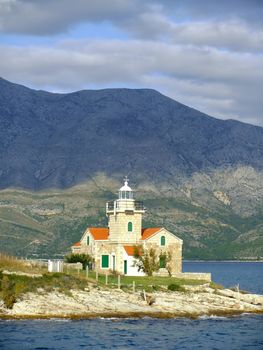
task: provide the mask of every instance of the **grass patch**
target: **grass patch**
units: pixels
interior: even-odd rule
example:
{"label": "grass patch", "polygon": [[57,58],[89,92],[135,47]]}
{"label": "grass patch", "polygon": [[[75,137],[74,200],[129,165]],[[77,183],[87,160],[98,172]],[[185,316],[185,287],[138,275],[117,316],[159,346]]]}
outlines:
{"label": "grass patch", "polygon": [[32,262],[14,257],[6,254],[0,253],[0,270],[17,271],[19,271],[27,273],[32,273],[32,274],[36,273],[41,274],[46,272],[47,271],[47,267],[41,267],[40,265],[34,264]]}
{"label": "grass patch", "polygon": [[[121,276],[121,285],[123,289],[132,288],[133,282],[135,282],[136,289],[148,291],[155,291],[160,290],[167,289],[168,285],[175,284],[182,286],[187,285],[201,285],[207,283],[207,281],[198,280],[190,279],[181,279],[173,277],[149,276]],[[116,287],[118,284],[118,276],[114,275],[108,275],[108,287]],[[106,282],[106,278],[104,274],[99,274],[98,279],[98,283],[104,286]],[[95,271],[89,271],[89,279],[95,280],[96,276]],[[85,277],[85,272],[81,271],[80,273]]]}
{"label": "grass patch", "polygon": [[25,261],[6,254],[1,254],[0,252],[0,269],[8,269],[12,270],[14,269],[19,270],[25,268]]}
{"label": "grass patch", "polygon": [[220,284],[218,284],[214,282],[210,282],[210,288],[217,290],[221,290],[225,288]]}
{"label": "grass patch", "polygon": [[0,272],[0,296],[4,301],[7,308],[11,308],[16,300],[23,294],[29,292],[36,292],[39,288],[46,292],[50,292],[55,289],[67,295],[71,289],[76,289],[83,290],[87,285],[87,281],[82,278],[78,278],[74,276],[68,274],[58,273],[47,273],[40,277],[32,277],[21,275],[12,274],[10,275],[5,275]]}
{"label": "grass patch", "polygon": [[185,287],[177,283],[173,283],[169,285],[168,285],[167,289],[170,291],[186,292],[184,291],[186,291]]}

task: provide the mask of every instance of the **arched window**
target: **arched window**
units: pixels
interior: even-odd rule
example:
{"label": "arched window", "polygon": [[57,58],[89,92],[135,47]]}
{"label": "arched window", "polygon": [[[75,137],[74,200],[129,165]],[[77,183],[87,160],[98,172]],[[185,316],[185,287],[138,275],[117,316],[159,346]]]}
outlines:
{"label": "arched window", "polygon": [[165,236],[161,236],[161,246],[165,246]]}
{"label": "arched window", "polygon": [[132,222],[128,222],[128,232],[132,232],[133,231],[133,227]]}

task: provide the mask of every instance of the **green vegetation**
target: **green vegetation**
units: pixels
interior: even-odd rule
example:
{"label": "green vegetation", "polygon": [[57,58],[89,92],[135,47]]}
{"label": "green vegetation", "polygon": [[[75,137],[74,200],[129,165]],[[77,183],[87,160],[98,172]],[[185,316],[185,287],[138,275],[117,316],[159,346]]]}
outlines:
{"label": "green vegetation", "polygon": [[86,254],[70,254],[65,257],[65,261],[68,263],[75,263],[79,262],[82,263],[82,267],[84,271],[88,265],[92,262],[92,257],[90,255]]}
{"label": "green vegetation", "polygon": [[47,273],[40,277],[33,277],[22,275],[18,275],[14,274],[6,275],[0,274],[0,298],[3,299],[5,304],[7,308],[11,308],[16,300],[23,294],[29,292],[40,292],[50,292],[56,288],[59,292],[66,294],[70,293],[70,289],[80,289],[84,290],[87,285],[87,281],[85,279],[76,277],[72,275],[67,274],[55,273]]}
{"label": "green vegetation", "polygon": [[4,276],[1,272],[0,275],[0,292],[2,296],[2,298],[6,307],[10,309],[12,308],[16,300],[15,293],[15,283],[6,276]]}
{"label": "green vegetation", "polygon": [[160,266],[159,259],[155,250],[155,249],[151,248],[148,250],[144,250],[142,246],[134,246],[134,258],[135,258],[134,262],[134,266],[137,267],[138,271],[141,271],[145,273],[149,276],[152,276],[154,272],[157,272],[160,268]]}
{"label": "green vegetation", "polygon": [[[118,288],[118,275],[115,273],[107,276],[99,273],[97,281],[95,271],[89,271],[88,276],[86,271],[82,271],[70,270],[66,273],[47,273],[45,268],[29,265],[27,261],[20,260],[13,257],[0,254],[0,297],[4,301],[6,308],[12,308],[14,304],[24,293],[31,292],[35,292],[39,294],[49,292],[56,290],[70,296],[70,290],[83,290],[89,286],[97,288]],[[134,284],[137,291],[141,291],[152,292],[160,290],[167,291],[167,290],[174,291],[185,292],[184,286],[189,285],[200,285],[208,282],[205,281],[180,279],[172,277],[150,276],[120,276],[121,287],[124,291],[131,292]],[[13,273],[7,272],[3,273],[1,270],[13,271]]]}
{"label": "green vegetation", "polygon": [[40,223],[36,221],[31,217],[22,213],[11,207],[2,207],[4,208],[0,208],[0,215],[1,221],[3,221],[23,227],[32,229],[37,231],[46,233],[47,229],[40,224]]}
{"label": "green vegetation", "polygon": [[[167,290],[168,285],[173,284],[177,284],[182,286],[187,285],[201,285],[207,283],[207,281],[190,279],[182,279],[173,277],[155,276],[121,276],[121,283],[122,287],[127,287],[131,290],[134,281],[137,288],[141,290],[145,289],[146,290],[150,288],[150,287],[154,289],[163,288]],[[110,274],[112,275],[108,275],[108,287],[116,287],[118,284],[118,275],[114,274]],[[105,285],[106,280],[106,276],[103,274],[99,274],[98,281],[99,285]],[[96,275],[94,271],[89,271],[89,281],[95,281]],[[82,271],[81,275],[84,277],[86,272]]]}
{"label": "green vegetation", "polygon": [[46,272],[47,268],[33,263],[26,260],[19,259],[15,257],[6,254],[0,253],[0,271],[2,270],[6,270],[14,272],[18,272],[17,271],[25,273],[41,274]]}
{"label": "green vegetation", "polygon": [[170,253],[162,252],[159,256],[154,248],[150,248],[149,250],[145,250],[141,245],[137,246],[134,246],[134,266],[137,267],[138,271],[142,271],[143,272],[148,276],[152,276],[154,272],[158,272],[161,268],[165,268],[170,276],[171,276],[171,272],[172,268],[170,264],[172,257],[171,251]]}
{"label": "green vegetation", "polygon": [[171,283],[173,284],[169,284],[167,288],[170,291],[174,291],[185,292],[186,290],[181,284],[177,283]]}
{"label": "green vegetation", "polygon": [[225,288],[220,284],[218,284],[214,282],[210,282],[210,287],[216,290],[220,289],[221,290]]}

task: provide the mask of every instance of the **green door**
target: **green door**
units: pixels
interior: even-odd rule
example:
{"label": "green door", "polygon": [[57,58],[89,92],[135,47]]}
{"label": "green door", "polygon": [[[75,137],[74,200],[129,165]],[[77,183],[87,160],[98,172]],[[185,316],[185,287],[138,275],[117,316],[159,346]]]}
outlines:
{"label": "green door", "polygon": [[124,274],[127,274],[127,260],[124,260]]}

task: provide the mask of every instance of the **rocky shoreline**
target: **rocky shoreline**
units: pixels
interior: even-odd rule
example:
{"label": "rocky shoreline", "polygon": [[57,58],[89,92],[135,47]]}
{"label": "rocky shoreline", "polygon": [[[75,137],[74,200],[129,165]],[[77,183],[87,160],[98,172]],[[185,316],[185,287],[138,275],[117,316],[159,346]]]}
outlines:
{"label": "rocky shoreline", "polygon": [[230,316],[239,315],[243,313],[263,313],[263,295],[245,294],[227,289],[214,289],[207,285],[201,286],[189,286],[185,292],[157,292],[149,294],[139,292],[133,293],[115,289],[101,289],[95,286],[84,291],[76,290],[71,290],[65,294],[57,290],[49,292],[40,289],[35,293],[28,293],[23,295],[17,300],[12,309],[7,309],[0,299],[0,318],[5,319],[59,318],[67,318],[74,319],[103,317],[106,318],[140,318],[144,317],[165,318],[185,317],[192,318],[197,318],[201,316]]}

